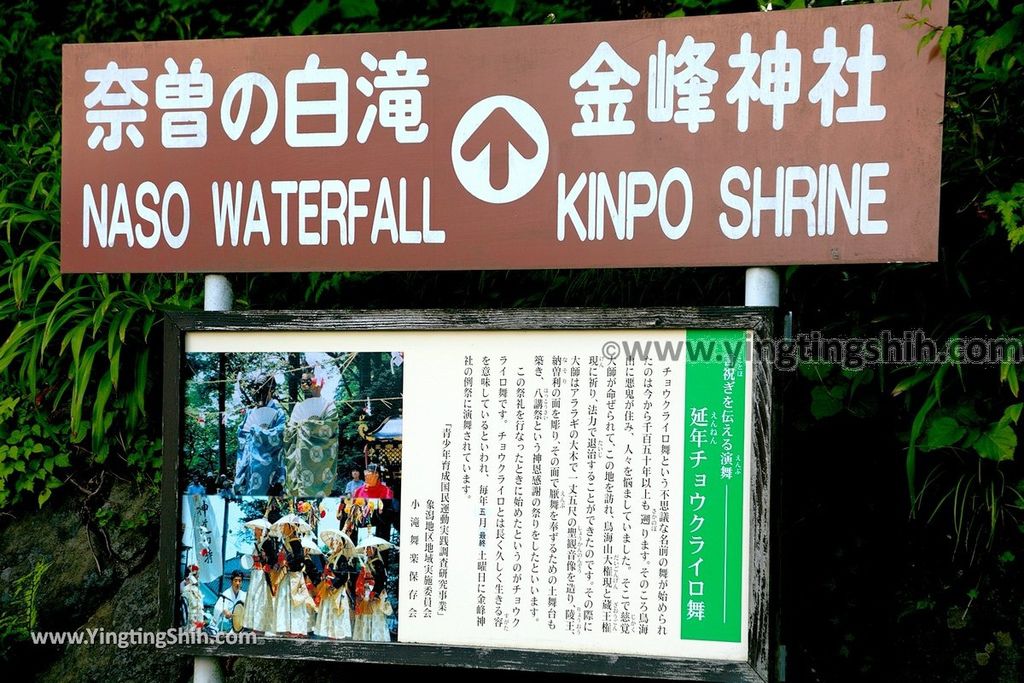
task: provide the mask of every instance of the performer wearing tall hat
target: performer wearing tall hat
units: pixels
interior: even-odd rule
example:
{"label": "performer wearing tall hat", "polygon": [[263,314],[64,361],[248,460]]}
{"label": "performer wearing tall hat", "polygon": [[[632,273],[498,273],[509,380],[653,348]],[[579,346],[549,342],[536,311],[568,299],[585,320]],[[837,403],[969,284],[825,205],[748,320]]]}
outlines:
{"label": "performer wearing tall hat", "polygon": [[356,579],[355,588],[356,595],[353,640],[388,642],[391,640],[387,620],[392,611],[386,592],[387,572],[379,551],[385,548],[390,548],[391,544],[378,537],[370,536],[356,548],[362,551],[362,566]]}
{"label": "performer wearing tall hat", "polygon": [[353,635],[352,613],[350,600],[351,588],[356,570],[350,561],[355,551],[354,544],[346,534],[333,530],[321,531],[321,539],[328,547],[327,566],[317,590],[319,606],[314,634],[321,637],[336,639],[351,639]]}
{"label": "performer wearing tall hat", "polygon": [[337,409],[333,401],[321,395],[325,380],[316,378],[312,371],[302,373],[300,383],[303,400],[295,406],[285,428],[284,437],[285,441],[284,456],[285,474],[284,493],[290,497],[312,498],[329,496],[335,484],[339,443],[338,438],[339,426]]}
{"label": "performer wearing tall hat", "polygon": [[250,404],[238,433],[239,445],[236,464],[234,484],[234,494],[252,496],[273,495],[282,487],[284,475],[283,455],[285,426],[287,421],[287,414],[275,397],[276,381],[272,374],[262,375],[249,386],[246,396]]}
{"label": "performer wearing tall hat", "polygon": [[309,531],[309,525],[293,514],[282,517],[272,526],[282,541],[282,549],[278,556],[282,564],[274,573],[275,594],[274,599],[274,631],[281,635],[307,636],[312,629],[311,617],[315,610],[315,605],[306,585],[304,570],[305,553],[299,531]]}
{"label": "performer wearing tall hat", "polygon": [[265,632],[273,632],[274,628],[273,591],[271,573],[277,560],[278,548],[276,541],[270,531],[271,526],[266,518],[257,518],[244,523],[254,532],[254,552],[251,557],[252,562],[243,627],[252,631]]}

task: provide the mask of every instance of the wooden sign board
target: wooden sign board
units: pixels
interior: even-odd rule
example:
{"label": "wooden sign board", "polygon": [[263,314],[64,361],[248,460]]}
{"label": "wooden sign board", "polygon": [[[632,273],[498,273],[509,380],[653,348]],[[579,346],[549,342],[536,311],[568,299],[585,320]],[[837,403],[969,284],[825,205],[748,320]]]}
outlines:
{"label": "wooden sign board", "polygon": [[472,30],[63,46],[62,269],[66,272],[169,272],[415,270],[754,265],[934,261],[937,256],[944,62],[934,44],[918,49],[925,28],[907,28],[914,16],[944,26],[949,4],[939,0],[927,10],[912,2],[706,17]]}

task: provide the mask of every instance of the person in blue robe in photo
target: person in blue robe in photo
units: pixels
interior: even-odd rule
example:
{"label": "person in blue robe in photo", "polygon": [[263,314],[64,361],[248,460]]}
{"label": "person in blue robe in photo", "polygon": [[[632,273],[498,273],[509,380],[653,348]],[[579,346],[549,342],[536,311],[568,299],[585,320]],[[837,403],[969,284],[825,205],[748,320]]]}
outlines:
{"label": "person in blue robe in photo", "polygon": [[274,495],[281,487],[284,477],[283,451],[284,447],[284,433],[287,417],[285,410],[274,396],[276,382],[273,375],[261,375],[249,388],[249,398],[254,410],[262,411],[256,414],[267,417],[260,420],[253,420],[252,411],[247,411],[238,433],[239,445],[235,469],[234,490],[235,495],[257,496]]}

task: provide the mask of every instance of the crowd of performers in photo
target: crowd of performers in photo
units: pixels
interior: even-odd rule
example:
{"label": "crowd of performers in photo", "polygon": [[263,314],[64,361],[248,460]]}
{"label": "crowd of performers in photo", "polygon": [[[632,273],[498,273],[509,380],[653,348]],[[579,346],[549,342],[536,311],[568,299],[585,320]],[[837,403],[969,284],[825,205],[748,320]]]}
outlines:
{"label": "crowd of performers in photo", "polygon": [[[390,535],[387,501],[382,499],[348,498],[340,502],[337,512],[341,530],[325,529],[317,534],[314,529],[317,517],[311,502],[299,501],[294,512],[270,522],[271,502],[266,515],[246,522],[254,537],[254,554],[242,565],[250,567],[248,591],[241,591],[241,573],[232,577],[231,587],[224,591],[214,608],[214,621],[223,630],[246,630],[270,635],[391,642],[388,618],[394,611],[387,594],[387,552],[393,545],[376,533]],[[181,587],[188,620],[196,629],[205,627],[202,597],[196,576],[199,567],[189,568]],[[362,537],[358,545],[352,539]]]}

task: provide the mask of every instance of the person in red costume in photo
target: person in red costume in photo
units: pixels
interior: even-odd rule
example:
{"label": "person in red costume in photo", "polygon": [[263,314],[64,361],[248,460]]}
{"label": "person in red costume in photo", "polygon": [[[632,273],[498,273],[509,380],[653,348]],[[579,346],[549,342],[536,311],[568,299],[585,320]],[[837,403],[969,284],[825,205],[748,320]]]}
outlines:
{"label": "person in red costume in photo", "polygon": [[[392,526],[398,519],[398,502],[392,489],[381,481],[381,466],[376,463],[370,463],[365,466],[364,473],[365,481],[355,492],[352,498],[345,498],[338,507],[337,516],[341,530],[355,540],[360,540],[367,534],[376,535],[391,542]],[[388,557],[388,551],[381,551],[381,558],[386,564]]]}
{"label": "person in red costume in photo", "polygon": [[392,500],[394,496],[392,489],[385,484],[381,482],[378,463],[371,463],[366,466],[364,473],[364,484],[357,489],[354,494],[354,498],[373,499]]}

